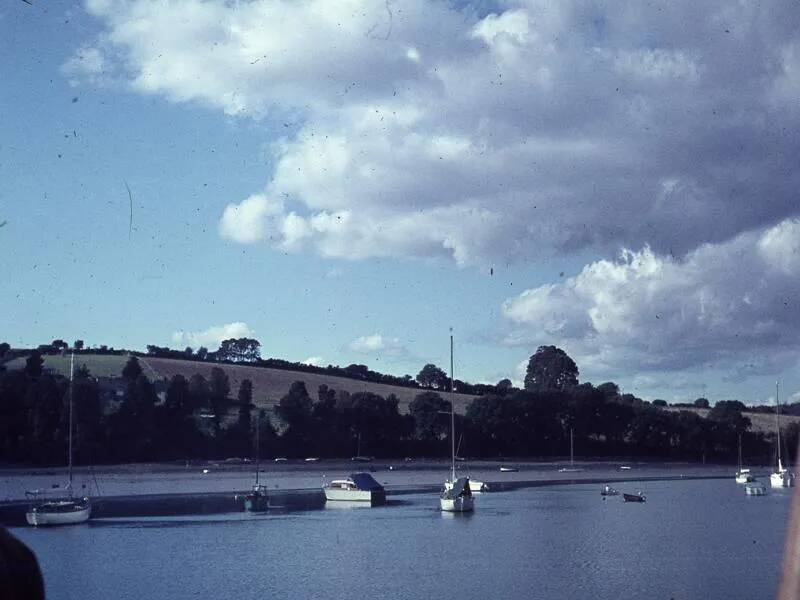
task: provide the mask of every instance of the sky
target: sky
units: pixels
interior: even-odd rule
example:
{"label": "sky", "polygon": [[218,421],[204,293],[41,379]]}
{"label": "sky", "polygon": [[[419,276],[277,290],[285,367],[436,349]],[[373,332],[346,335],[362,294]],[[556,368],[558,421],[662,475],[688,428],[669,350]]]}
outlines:
{"label": "sky", "polygon": [[215,348],[226,337],[253,336],[262,343],[262,355],[323,365],[361,363],[382,372],[415,375],[427,361],[447,367],[449,327],[455,332],[456,377],[475,382],[522,381],[526,361],[539,345],[559,345],[578,363],[581,381],[613,381],[644,399],[773,401],[778,380],[784,397],[800,400],[800,197],[800,13],[795,2],[678,1],[641,3],[514,0],[503,2],[260,0],[89,0],[81,2],[7,1],[0,11],[0,258],[0,337],[17,347],[59,339],[140,350],[148,344]]}

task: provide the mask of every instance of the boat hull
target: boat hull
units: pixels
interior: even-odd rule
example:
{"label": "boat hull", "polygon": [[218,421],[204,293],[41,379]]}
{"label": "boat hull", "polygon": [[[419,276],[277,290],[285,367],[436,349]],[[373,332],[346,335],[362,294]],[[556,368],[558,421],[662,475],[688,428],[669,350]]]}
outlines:
{"label": "boat hull", "polygon": [[86,505],[70,511],[58,511],[58,512],[34,508],[26,512],[26,519],[29,525],[36,526],[52,526],[76,524],[87,522],[91,515],[91,505]]}
{"label": "boat hull", "polygon": [[771,487],[776,488],[789,488],[794,487],[794,475],[788,472],[780,472],[776,473],[772,473],[770,476],[770,483]]}
{"label": "boat hull", "polygon": [[265,495],[247,495],[245,498],[245,510],[249,512],[262,512],[268,510],[269,498]]}
{"label": "boat hull", "polygon": [[386,500],[386,493],[382,490],[350,490],[330,488],[325,488],[326,501],[332,501],[357,502],[372,505],[376,505],[385,504]]}
{"label": "boat hull", "polygon": [[632,494],[623,493],[623,498],[625,502],[642,503],[646,502],[646,498],[642,495]]}
{"label": "boat hull", "polygon": [[470,497],[461,496],[454,498],[440,498],[440,507],[443,512],[453,512],[457,513],[472,512],[474,509],[474,499]]}
{"label": "boat hull", "polygon": [[762,496],[766,495],[767,491],[765,486],[761,485],[747,484],[745,488],[746,495],[751,496]]}

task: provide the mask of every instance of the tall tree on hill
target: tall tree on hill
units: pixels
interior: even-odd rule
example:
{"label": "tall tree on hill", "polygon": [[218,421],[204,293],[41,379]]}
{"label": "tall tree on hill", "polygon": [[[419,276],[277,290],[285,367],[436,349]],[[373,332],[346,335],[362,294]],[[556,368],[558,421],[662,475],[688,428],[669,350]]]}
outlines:
{"label": "tall tree on hill", "polygon": [[310,433],[312,429],[312,418],[313,402],[309,396],[304,381],[295,381],[290,387],[289,391],[281,399],[274,409],[277,415],[286,426],[282,439],[288,453],[300,456],[308,446]]}
{"label": "tall tree on hill", "polygon": [[52,347],[59,351],[64,350],[66,350],[69,346],[65,341],[60,339],[55,339],[51,344]]}
{"label": "tall tree on hill", "polygon": [[142,369],[138,359],[136,356],[131,356],[122,371],[122,377],[134,383],[139,376],[143,375]]}
{"label": "tall tree on hill", "polygon": [[44,361],[39,350],[33,350],[26,360],[25,373],[30,377],[34,379],[42,375]]}
{"label": "tall tree on hill", "polygon": [[9,344],[7,342],[4,342],[0,343],[0,358],[2,358],[9,352],[11,348]]}
{"label": "tall tree on hill", "polygon": [[260,343],[255,339],[243,337],[238,339],[232,338],[223,341],[220,345],[217,355],[219,360],[226,360],[234,362],[254,362],[260,360]]}
{"label": "tall tree on hill", "polygon": [[214,422],[215,428],[218,433],[222,420],[226,414],[228,403],[228,397],[230,393],[230,386],[229,379],[225,371],[219,367],[212,368],[209,382],[210,392],[210,407],[214,416]]}
{"label": "tall tree on hill", "polygon": [[447,375],[444,371],[433,364],[429,363],[423,367],[416,377],[416,381],[423,387],[433,387],[437,389],[448,389],[449,383],[449,379]]}
{"label": "tall tree on hill", "polygon": [[251,379],[244,379],[240,384],[237,396],[239,407],[239,412],[237,424],[241,434],[249,435],[251,428],[251,413],[253,406],[253,387]]}
{"label": "tall tree on hill", "polygon": [[540,346],[529,361],[524,382],[525,390],[565,390],[577,385],[579,372],[577,365],[563,350],[554,346]]}
{"label": "tall tree on hill", "polygon": [[416,437],[420,440],[429,442],[440,439],[449,429],[449,422],[442,413],[450,411],[451,402],[445,400],[435,392],[427,391],[416,395],[409,405],[409,413],[414,419]]}
{"label": "tall tree on hill", "polygon": [[85,344],[83,340],[78,339],[74,341],[73,346],[74,349],[79,351],[83,349]]}

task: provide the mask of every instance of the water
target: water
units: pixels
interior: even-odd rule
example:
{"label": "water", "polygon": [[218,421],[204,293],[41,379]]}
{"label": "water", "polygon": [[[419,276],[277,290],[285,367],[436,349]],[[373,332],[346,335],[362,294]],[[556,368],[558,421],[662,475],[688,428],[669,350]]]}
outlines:
{"label": "water", "polygon": [[[617,496],[602,501],[597,485],[554,486],[480,495],[475,515],[440,514],[436,494],[398,496],[390,506],[374,508],[333,508],[303,512],[276,512],[261,516],[234,514],[210,518],[111,520],[58,529],[17,528],[12,531],[36,551],[44,574],[49,598],[238,598],[339,598],[346,596],[424,599],[439,597],[478,598],[758,598],[776,594],[790,493],[778,491],[761,498],[746,497],[742,488],[731,481],[650,482],[641,486],[649,498],[646,504],[626,504]],[[620,489],[636,489],[629,483]]]}

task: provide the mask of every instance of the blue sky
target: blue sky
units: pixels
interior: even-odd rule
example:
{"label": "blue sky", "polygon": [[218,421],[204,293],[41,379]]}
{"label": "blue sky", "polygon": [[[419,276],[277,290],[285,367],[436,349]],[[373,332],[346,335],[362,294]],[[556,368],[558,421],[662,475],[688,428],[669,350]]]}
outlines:
{"label": "blue sky", "polygon": [[[428,360],[446,365],[450,325],[457,338],[457,376],[474,381],[520,380],[520,364],[542,343],[561,345],[576,359],[585,378],[597,383],[611,379],[644,398],[769,400],[776,378],[790,394],[797,391],[799,235],[796,169],[800,49],[790,3],[755,19],[749,8],[676,3],[662,14],[653,7],[637,11],[600,4],[509,2],[494,7],[407,2],[354,5],[312,2],[91,0],[83,3],[7,3],[0,10],[0,66],[0,203],[2,337],[14,345],[33,345],[59,337],[121,347],[215,345],[219,332],[249,332],[262,342],[264,356],[338,364],[363,363],[383,372],[414,375]],[[133,196],[132,230],[128,194]]]}

